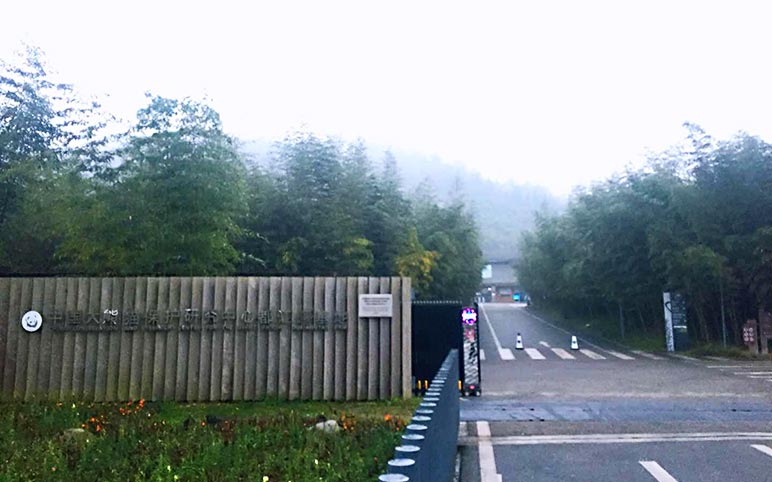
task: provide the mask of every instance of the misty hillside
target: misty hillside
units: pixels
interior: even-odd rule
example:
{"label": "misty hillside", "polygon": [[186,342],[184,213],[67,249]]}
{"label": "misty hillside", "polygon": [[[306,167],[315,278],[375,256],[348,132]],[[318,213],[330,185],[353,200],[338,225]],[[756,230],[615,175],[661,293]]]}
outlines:
{"label": "misty hillside", "polygon": [[[556,213],[563,209],[566,201],[552,195],[545,187],[494,182],[483,178],[477,173],[462,166],[448,164],[435,156],[429,156],[393,149],[389,149],[398,162],[406,192],[413,192],[426,180],[439,200],[448,200],[456,186],[461,187],[462,195],[474,212],[481,230],[481,245],[485,260],[511,259],[517,256],[517,243],[521,233],[532,227],[536,211]],[[266,165],[270,158],[271,142],[259,140],[242,141],[242,151],[261,165]],[[376,164],[382,160],[386,149],[376,146],[369,146],[370,157]]]}

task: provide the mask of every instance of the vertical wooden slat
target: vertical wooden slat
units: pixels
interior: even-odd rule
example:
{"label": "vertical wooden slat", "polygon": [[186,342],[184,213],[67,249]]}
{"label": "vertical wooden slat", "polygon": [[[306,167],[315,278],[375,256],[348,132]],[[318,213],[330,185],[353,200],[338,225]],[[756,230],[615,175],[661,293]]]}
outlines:
{"label": "vertical wooden slat", "polygon": [[120,361],[118,377],[118,400],[129,400],[132,367],[133,335],[131,331],[127,330],[125,326],[128,321],[129,317],[135,315],[135,303],[137,283],[137,278],[132,277],[124,280],[124,287],[122,301],[120,347]]}
{"label": "vertical wooden slat", "polygon": [[[257,332],[254,326],[250,326],[249,330],[245,332],[246,337],[244,353],[245,363],[244,384],[245,400],[261,399],[265,397],[266,390],[267,354],[267,334]],[[262,278],[248,277],[247,282],[247,287],[245,317],[247,322],[257,323],[259,312],[267,310],[268,306],[268,279]],[[261,343],[265,347],[263,352],[258,351]]]}
{"label": "vertical wooden slat", "polygon": [[[266,395],[266,386],[268,374],[269,354],[269,333],[265,330],[263,326],[258,326],[256,331],[251,331],[249,340],[253,340],[248,344],[247,353],[251,349],[255,351],[254,355],[248,354],[249,363],[255,362],[255,367],[254,372],[255,382],[254,399],[263,399]],[[249,295],[250,301],[248,305],[251,313],[256,316],[256,320],[270,309],[270,279],[264,277],[259,279],[254,278],[250,278],[250,288]],[[251,366],[247,376],[252,372]]]}
{"label": "vertical wooden slat", "polygon": [[402,394],[401,385],[401,374],[402,362],[401,358],[402,350],[401,342],[402,306],[401,279],[398,277],[391,277],[391,290],[393,301],[393,313],[390,326],[391,336],[390,343],[391,355],[390,362],[391,366],[390,383],[391,387],[390,392],[390,397],[397,397]]}
{"label": "vertical wooden slat", "polygon": [[[42,338],[42,328],[33,333],[25,333],[27,340],[27,354],[26,385],[24,389],[24,399],[28,401],[35,399],[37,388],[37,380]],[[29,304],[24,311],[35,310],[42,314],[42,310],[44,278],[33,278]]]}
{"label": "vertical wooden slat", "polygon": [[[271,398],[279,396],[279,378],[281,361],[280,358],[281,352],[280,348],[281,342],[281,336],[279,331],[272,327],[269,331],[268,335],[269,339],[268,350],[266,388],[266,396]],[[282,309],[283,305],[282,301],[283,293],[290,294],[283,290],[283,278],[273,277],[270,280],[270,293],[269,304],[271,315],[278,318]]]}
{"label": "vertical wooden slat", "polygon": [[246,310],[248,285],[248,281],[246,277],[238,277],[236,280],[236,293],[234,335],[233,374],[233,401],[240,401],[245,399],[245,375],[246,359],[245,352],[246,348],[247,332],[240,329],[242,326],[242,318]]}
{"label": "vertical wooden slat", "polygon": [[412,394],[412,348],[411,337],[412,329],[411,306],[411,279],[406,277],[402,279],[402,377],[402,394],[403,398],[410,398]]}
{"label": "vertical wooden slat", "polygon": [[[74,362],[72,389],[72,397],[83,400],[84,395],[84,384],[86,357],[87,334],[83,331],[78,331],[75,335]],[[77,304],[76,310],[80,315],[80,324],[79,328],[82,329],[85,325],[88,309],[88,303],[90,291],[90,283],[88,278],[82,277],[78,279]]]}
{"label": "vertical wooden slat", "polygon": [[107,372],[109,360],[110,337],[111,335],[106,324],[107,318],[105,315],[105,311],[110,309],[112,302],[112,278],[102,278],[99,280],[100,288],[100,292],[99,303],[97,313],[99,317],[101,329],[97,336],[96,372],[94,400],[100,402],[106,400],[107,388]]}
{"label": "vertical wooden slat", "polygon": [[[368,377],[369,369],[369,356],[368,352],[369,344],[369,324],[370,322],[368,318],[359,318],[357,313],[358,328],[357,349],[357,400],[367,400],[369,391]],[[358,301],[359,295],[368,293],[368,278],[364,277],[359,277],[357,285],[357,292],[356,303],[358,312]]]}
{"label": "vertical wooden slat", "polygon": [[301,330],[296,327],[302,323],[303,295],[303,278],[297,277],[292,277],[291,300],[291,323],[288,325],[290,337],[289,336],[290,344],[289,349],[290,353],[289,376],[289,391],[288,395],[290,400],[297,400],[300,396],[301,368],[302,344],[302,335]]}
{"label": "vertical wooden slat", "polygon": [[335,305],[336,294],[335,287],[335,278],[328,277],[321,279],[324,285],[323,290],[323,304],[322,309],[329,317],[326,329],[322,332],[323,344],[322,364],[323,368],[322,373],[322,399],[330,401],[335,399],[335,370],[336,366],[335,349],[335,328],[334,324],[336,308]]}
{"label": "vertical wooden slat", "polygon": [[[73,396],[72,384],[75,365],[75,342],[76,334],[68,330],[64,332],[63,342],[60,399],[71,399]],[[79,284],[77,278],[68,278],[66,281],[67,287],[63,323],[66,323],[66,319],[69,313],[73,313],[77,311],[77,304]]]}
{"label": "vertical wooden slat", "polygon": [[[9,320],[8,313],[10,298],[10,278],[0,278],[0,391],[2,392],[4,381],[4,375],[7,352],[7,344]],[[5,398],[4,394],[0,393],[0,401]]]}
{"label": "vertical wooden slat", "polygon": [[203,283],[202,304],[201,311],[202,319],[201,323],[200,340],[198,386],[198,391],[197,400],[204,401],[208,400],[209,396],[209,390],[211,379],[212,330],[206,328],[204,319],[204,315],[213,309],[215,285],[214,279],[210,277],[205,277]]}
{"label": "vertical wooden slat", "polygon": [[[53,401],[60,400],[61,396],[62,376],[64,331],[52,331],[52,339],[49,360],[50,367],[49,371],[48,392],[48,400]],[[54,299],[51,307],[51,318],[56,317],[60,318],[55,322],[64,324],[64,313],[66,308],[67,288],[67,278],[56,278],[54,281]]]}
{"label": "vertical wooden slat", "polygon": [[139,397],[143,399],[152,399],[154,357],[155,351],[155,334],[152,330],[148,329],[148,318],[152,315],[154,311],[157,316],[158,294],[158,286],[159,280],[155,277],[151,277],[146,279],[146,285],[145,306],[141,313],[144,323],[140,328],[140,336],[142,340],[142,356]]}
{"label": "vertical wooden slat", "polygon": [[[346,375],[347,335],[347,330],[339,329],[336,326],[334,337],[335,362],[334,379],[333,383],[334,387],[334,400],[344,400],[346,396],[347,379]],[[335,279],[335,312],[338,316],[347,315],[347,282],[346,278],[340,277]]]}
{"label": "vertical wooden slat", "polygon": [[9,305],[7,315],[6,357],[4,366],[3,385],[3,396],[4,400],[12,400],[14,397],[14,391],[18,349],[18,341],[20,328],[18,319],[21,299],[21,288],[22,284],[20,279],[11,279],[10,284]]}
{"label": "vertical wooden slat", "polygon": [[[206,391],[204,390],[209,381],[209,359],[206,358],[209,354],[209,350],[203,347],[206,345],[211,348],[211,339],[204,331],[203,319],[204,313],[211,305],[209,278],[193,278],[193,300],[194,308],[198,310],[199,318],[197,331],[192,331],[190,337],[190,365],[188,368],[188,392],[191,400],[203,400],[204,393],[209,393],[208,386]],[[198,287],[195,285],[198,280]]]}
{"label": "vertical wooden slat", "polygon": [[[26,388],[26,376],[28,357],[29,342],[28,337],[28,333],[19,327],[16,343],[17,344],[15,373],[14,380],[14,399],[24,399]],[[31,303],[32,287],[32,280],[28,278],[21,278],[21,295],[17,307],[17,311],[12,318],[12,323],[18,326],[23,315],[29,308]]]}
{"label": "vertical wooden slat", "polygon": [[[390,361],[391,352],[390,347],[390,340],[391,336],[390,329],[391,317],[381,317],[380,321],[378,350],[380,355],[379,360],[379,385],[378,398],[382,400],[392,397],[391,393],[390,372],[391,372]],[[385,294],[390,293],[390,278],[383,277],[379,279],[380,285],[380,293]],[[396,301],[392,298],[392,302]]]}
{"label": "vertical wooden slat", "polygon": [[[143,347],[144,337],[144,328],[140,326],[130,332],[132,341],[130,377],[129,388],[129,398],[132,400],[138,400],[141,396],[141,388],[144,351]],[[146,298],[147,294],[148,278],[139,276],[136,280],[134,305],[133,311],[137,317],[143,317],[146,310],[147,302]]]}
{"label": "vertical wooden slat", "polygon": [[[190,393],[189,386],[189,377],[188,368],[191,363],[191,331],[178,329],[177,355],[176,360],[175,391],[175,399],[178,401],[184,401],[189,400]],[[192,278],[185,277],[180,279],[180,287],[179,310],[181,318],[180,322],[183,323],[187,312],[193,305],[193,294],[194,284]]]}
{"label": "vertical wooden slat", "polygon": [[[220,401],[222,389],[222,374],[224,351],[224,333],[222,329],[218,328],[210,331],[212,340],[211,344],[210,375],[209,393],[207,399],[210,401]],[[221,277],[214,278],[214,289],[213,304],[212,308],[217,315],[217,320],[218,324],[222,322],[222,314],[224,310],[225,294],[225,278]]]}
{"label": "vertical wooden slat", "polygon": [[[195,313],[199,318],[196,324],[189,332],[187,367],[187,390],[186,400],[191,401],[198,400],[199,382],[199,369],[201,337],[200,329],[201,327],[200,320],[202,305],[204,279],[200,277],[194,277],[192,281],[190,304],[189,313]],[[181,359],[178,363],[184,363]]]}
{"label": "vertical wooden slat", "polygon": [[[301,331],[299,335],[301,347],[300,352],[300,398],[307,401],[313,397],[313,362],[314,332],[309,329],[309,326],[302,326]],[[308,277],[304,277],[302,281],[303,285],[301,306],[300,313],[300,325],[307,325],[309,313],[313,313],[314,307],[315,282],[314,278]]]}
{"label": "vertical wooden slat", "polygon": [[182,280],[178,277],[171,277],[169,283],[167,309],[170,313],[169,320],[170,328],[165,334],[165,342],[166,346],[164,358],[164,375],[163,400],[175,400],[177,381],[177,365],[178,361],[177,357],[180,350],[179,346],[182,342],[179,325],[184,312],[184,308],[181,304],[181,288]]}
{"label": "vertical wooden slat", "polygon": [[[367,342],[368,346],[367,350],[368,356],[368,375],[367,377],[368,382],[367,400],[376,400],[379,395],[379,374],[380,376],[379,362],[380,318],[367,318],[368,334]],[[371,277],[368,280],[368,294],[379,294],[380,288],[379,278]]]}
{"label": "vertical wooden slat", "polygon": [[[313,310],[314,328],[312,333],[313,341],[312,378],[312,398],[315,400],[320,400],[324,398],[324,389],[325,373],[328,367],[325,364],[325,336],[329,331],[329,326],[322,327],[316,322],[317,318],[324,319],[325,305],[327,298],[325,292],[326,285],[325,278],[317,277],[314,281],[314,297]],[[330,368],[334,367],[331,362]]]}
{"label": "vertical wooden slat", "polygon": [[[154,351],[153,354],[152,379],[152,390],[149,398],[153,400],[162,400],[164,397],[166,366],[166,344],[167,332],[159,330],[152,334]],[[164,324],[168,322],[167,314],[169,310],[170,284],[170,279],[167,277],[158,278],[157,285],[157,304],[155,308],[157,313],[158,322]],[[176,354],[176,346],[174,350]]]}
{"label": "vertical wooden slat", "polygon": [[231,277],[227,277],[225,285],[224,313],[228,313],[235,318],[223,326],[223,339],[220,400],[234,400],[234,358],[236,329],[236,321],[235,317],[237,301],[237,278]]}
{"label": "vertical wooden slat", "polygon": [[123,310],[124,306],[123,302],[125,278],[111,278],[112,287],[111,292],[111,296],[108,308],[110,311],[109,316],[110,322],[116,324],[109,333],[109,347],[107,373],[106,394],[106,400],[111,401],[119,400],[119,376],[121,360],[121,343],[122,339],[121,318],[124,312]]}
{"label": "vertical wooden slat", "polygon": [[86,333],[84,372],[83,395],[84,400],[93,401],[95,397],[96,373],[98,334],[95,330],[95,320],[99,320],[97,312],[100,306],[101,286],[100,278],[88,278],[88,289],[89,293],[87,307],[83,319],[84,325],[88,331]]}
{"label": "vertical wooden slat", "polygon": [[[56,278],[45,278],[43,281],[43,295],[42,304],[39,309],[44,321],[41,330],[41,337],[36,388],[36,398],[41,399],[50,399],[49,387],[49,383],[51,367],[51,351],[53,344],[52,315],[54,310],[56,295],[55,291],[56,285]],[[0,307],[0,314],[2,310]]]}
{"label": "vertical wooden slat", "polygon": [[353,400],[357,398],[358,366],[358,332],[357,299],[358,279],[350,276],[347,280],[346,312],[348,320],[347,324],[346,343],[346,400]]}
{"label": "vertical wooden slat", "polygon": [[283,277],[281,285],[281,301],[282,323],[279,336],[279,366],[278,397],[284,400],[289,399],[290,385],[291,348],[292,320],[291,318],[292,312],[293,279],[288,277]]}

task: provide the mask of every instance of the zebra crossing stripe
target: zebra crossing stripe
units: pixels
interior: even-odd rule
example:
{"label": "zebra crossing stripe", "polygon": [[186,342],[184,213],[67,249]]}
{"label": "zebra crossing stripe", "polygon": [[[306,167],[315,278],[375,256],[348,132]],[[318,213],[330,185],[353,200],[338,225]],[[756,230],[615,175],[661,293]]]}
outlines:
{"label": "zebra crossing stripe", "polygon": [[485,351],[482,349],[480,349],[480,359],[481,361],[485,361],[486,360],[485,355]]}
{"label": "zebra crossing stripe", "polygon": [[531,359],[536,360],[543,360],[547,359],[540,353],[538,349],[532,348],[525,348],[525,351]]}
{"label": "zebra crossing stripe", "polygon": [[654,360],[663,360],[665,359],[661,357],[650,353],[638,350],[631,350],[631,352],[637,355],[648,358]]}
{"label": "zebra crossing stripe", "polygon": [[679,482],[655,461],[641,461],[639,462],[643,467],[643,468],[659,482]]}
{"label": "zebra crossing stripe", "polygon": [[551,350],[559,357],[562,359],[567,360],[575,360],[575,357],[569,353],[564,349],[560,348],[552,348]]}
{"label": "zebra crossing stripe", "polygon": [[757,444],[754,444],[750,446],[752,447],[760,452],[772,457],[772,450],[769,446]]}
{"label": "zebra crossing stripe", "polygon": [[623,360],[635,360],[635,358],[622,353],[611,350],[605,350],[607,353],[613,356]]}
{"label": "zebra crossing stripe", "polygon": [[502,348],[498,350],[500,358],[505,361],[514,360],[515,360],[515,357],[511,350],[507,348]]}
{"label": "zebra crossing stripe", "polygon": [[580,349],[579,351],[586,356],[594,360],[604,360],[607,359],[603,356],[590,350],[586,349]]}

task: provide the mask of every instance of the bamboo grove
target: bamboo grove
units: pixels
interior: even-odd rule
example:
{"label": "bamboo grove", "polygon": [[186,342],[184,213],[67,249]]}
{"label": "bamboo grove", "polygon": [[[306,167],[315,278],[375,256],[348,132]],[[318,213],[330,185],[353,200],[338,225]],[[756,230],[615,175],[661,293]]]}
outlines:
{"label": "bamboo grove", "polygon": [[149,275],[233,275],[374,276],[398,274],[411,277],[419,298],[471,298],[480,280],[481,257],[476,226],[461,195],[442,204],[429,192],[405,193],[394,158],[387,152],[374,162],[362,143],[349,143],[304,132],[292,133],[275,145],[269,162],[257,162],[241,153],[238,142],[225,132],[219,114],[204,101],[176,99],[147,94],[146,104],[129,123],[110,117],[98,103],[82,100],[72,85],[53,81],[40,51],[31,48],[18,60],[0,65],[0,275],[67,275],[114,276]]}
{"label": "bamboo grove", "polygon": [[697,339],[708,342],[722,339],[722,315],[731,341],[742,344],[741,325],[748,319],[757,317],[759,309],[772,306],[772,145],[748,134],[739,134],[728,140],[716,141],[697,126],[686,124],[688,135],[682,145],[651,158],[643,168],[635,169],[584,190],[576,192],[566,212],[560,216],[539,218],[535,229],[523,238],[519,275],[535,302],[561,309],[566,316],[578,315],[615,321],[621,314],[630,332],[646,335],[662,333],[662,291],[677,290],[686,293],[690,331]]}

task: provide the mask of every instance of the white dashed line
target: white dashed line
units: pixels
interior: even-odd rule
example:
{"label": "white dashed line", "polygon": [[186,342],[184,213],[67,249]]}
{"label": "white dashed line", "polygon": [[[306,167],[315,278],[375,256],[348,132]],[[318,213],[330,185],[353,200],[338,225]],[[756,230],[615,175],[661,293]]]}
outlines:
{"label": "white dashed line", "polygon": [[515,357],[511,350],[507,348],[503,348],[498,350],[499,354],[499,356],[502,360],[507,361],[515,360]]}
{"label": "white dashed line", "polygon": [[536,360],[545,360],[545,358],[538,349],[532,348],[525,348],[525,351],[531,359]]}
{"label": "white dashed line", "polygon": [[497,348],[500,358],[505,361],[514,360],[515,358],[513,354],[510,349],[503,348],[489,319],[483,304],[480,305],[482,314],[491,332],[492,337]]}
{"label": "white dashed line", "polygon": [[603,356],[590,350],[586,349],[580,349],[579,351],[586,356],[594,360],[604,360],[607,359]]}
{"label": "white dashed line", "polygon": [[603,350],[605,351],[609,354],[613,356],[622,360],[635,360],[635,358],[622,353],[611,350]]}
{"label": "white dashed line", "polygon": [[480,471],[480,478],[481,482],[502,482],[502,477],[497,472],[494,450],[491,441],[491,435],[489,423],[485,421],[477,421],[478,448]]}
{"label": "white dashed line", "polygon": [[575,360],[575,357],[562,348],[552,348],[551,350],[559,357],[562,359],[567,360]]}
{"label": "white dashed line", "polygon": [[646,471],[650,473],[658,482],[679,482],[673,477],[663,468],[655,461],[640,461],[640,463]]}
{"label": "white dashed line", "polygon": [[638,350],[631,350],[631,352],[637,355],[648,358],[654,360],[663,360],[665,359],[661,357],[650,353]]}
{"label": "white dashed line", "polygon": [[486,359],[485,355],[485,351],[482,349],[480,349],[480,359],[481,361],[485,361]]}
{"label": "white dashed line", "polygon": [[550,348],[550,344],[545,341],[540,341],[539,344],[547,348]]}
{"label": "white dashed line", "polygon": [[759,445],[755,444],[750,446],[753,447],[753,448],[771,457],[772,457],[772,450],[769,446],[763,445]]}

